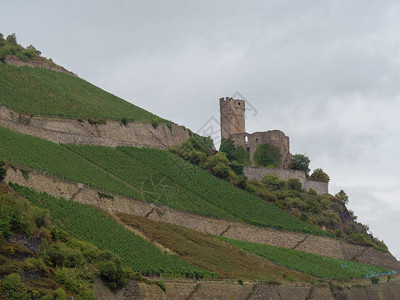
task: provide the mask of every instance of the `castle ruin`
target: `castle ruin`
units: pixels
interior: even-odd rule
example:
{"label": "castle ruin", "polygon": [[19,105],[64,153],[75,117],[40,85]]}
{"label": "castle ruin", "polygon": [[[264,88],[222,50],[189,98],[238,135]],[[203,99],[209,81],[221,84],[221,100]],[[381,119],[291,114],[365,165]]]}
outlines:
{"label": "castle ruin", "polygon": [[258,145],[268,144],[279,148],[282,158],[280,168],[288,168],[291,160],[289,137],[279,130],[274,130],[261,132],[257,132],[250,134],[245,131],[245,101],[243,100],[227,97],[225,98],[220,98],[220,113],[221,135],[222,139],[231,138],[236,148],[239,147],[243,147],[246,151],[250,153],[250,160],[253,165],[253,157]]}

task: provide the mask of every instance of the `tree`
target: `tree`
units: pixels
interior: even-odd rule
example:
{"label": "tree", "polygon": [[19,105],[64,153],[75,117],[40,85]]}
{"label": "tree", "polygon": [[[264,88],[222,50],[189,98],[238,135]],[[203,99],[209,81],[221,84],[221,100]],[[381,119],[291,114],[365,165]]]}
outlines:
{"label": "tree", "polygon": [[224,152],[229,160],[232,161],[237,160],[237,155],[235,151],[235,147],[233,142],[231,138],[222,139],[219,151],[222,152]]}
{"label": "tree", "polygon": [[277,147],[267,144],[264,144],[257,146],[256,150],[254,154],[254,162],[256,166],[271,167],[277,167],[280,165],[281,161],[281,156],[280,149]]}
{"label": "tree", "polygon": [[7,43],[14,45],[18,44],[17,43],[17,39],[15,33],[8,35],[6,39]]}
{"label": "tree", "polygon": [[345,192],[344,190],[340,190],[339,193],[335,194],[335,197],[340,199],[341,200],[346,204],[348,203],[349,199],[349,198]]}
{"label": "tree", "polygon": [[236,152],[237,162],[241,165],[245,166],[249,166],[250,164],[250,153],[245,150],[242,146],[238,146],[240,147],[237,147]]}
{"label": "tree", "polygon": [[329,183],[330,178],[327,173],[326,173],[322,170],[324,169],[318,168],[317,169],[316,168],[312,174],[311,173],[310,179],[314,181],[323,182]]}
{"label": "tree", "polygon": [[310,171],[309,165],[310,163],[310,161],[309,157],[304,154],[296,154],[292,156],[292,160],[290,165],[290,169],[295,170],[301,170],[305,172],[308,177],[308,175]]}

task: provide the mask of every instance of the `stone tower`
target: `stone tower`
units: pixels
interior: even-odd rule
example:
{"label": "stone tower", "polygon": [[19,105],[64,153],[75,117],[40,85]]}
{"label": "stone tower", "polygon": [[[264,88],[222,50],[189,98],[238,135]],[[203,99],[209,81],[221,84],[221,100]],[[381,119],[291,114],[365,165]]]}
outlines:
{"label": "stone tower", "polygon": [[245,100],[236,100],[227,96],[226,98],[220,98],[220,113],[221,135],[222,139],[227,138],[234,134],[243,133],[245,132]]}

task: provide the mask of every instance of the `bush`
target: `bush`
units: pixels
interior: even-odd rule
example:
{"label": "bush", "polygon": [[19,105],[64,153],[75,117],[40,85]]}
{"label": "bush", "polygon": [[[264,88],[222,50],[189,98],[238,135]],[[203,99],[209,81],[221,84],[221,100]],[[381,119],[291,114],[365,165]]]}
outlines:
{"label": "bush", "polygon": [[330,178],[327,173],[326,173],[320,168],[316,168],[312,174],[311,174],[310,178],[311,180],[320,182],[324,182],[328,183],[330,179]]}
{"label": "bush", "polygon": [[27,289],[23,283],[21,281],[21,277],[18,273],[13,273],[4,278],[3,282],[1,284],[1,288],[2,292],[7,298],[8,299],[16,300],[20,300],[29,299],[30,298],[28,294]]}
{"label": "bush", "polygon": [[54,295],[55,300],[65,300],[67,299],[67,295],[65,291],[61,288],[59,288],[55,290]]}
{"label": "bush", "polygon": [[36,225],[39,228],[44,227],[48,227],[50,224],[50,214],[48,210],[44,209],[34,206],[32,209],[33,214]]}
{"label": "bush", "polygon": [[153,118],[151,122],[151,124],[155,130],[158,126],[159,124],[159,119],[157,118]]}
{"label": "bush", "polygon": [[85,274],[86,272],[77,268],[73,269],[67,268],[57,268],[54,275],[57,282],[65,286],[69,292],[73,294],[78,295],[80,299],[95,299],[94,293],[89,286],[86,280],[90,274]]}
{"label": "bush", "polygon": [[372,284],[378,284],[380,280],[379,278],[375,277],[371,277],[371,280]]}
{"label": "bush", "polygon": [[243,175],[243,171],[244,167],[239,165],[238,165],[236,161],[233,162],[235,163],[230,164],[229,167],[234,171],[236,175]]}
{"label": "bush", "polygon": [[287,185],[290,190],[299,191],[299,192],[302,191],[302,185],[299,179],[295,178],[290,178],[287,183]]}
{"label": "bush", "polygon": [[213,156],[210,156],[207,158],[206,167],[212,169],[220,163],[224,165],[224,166],[228,166],[229,162],[229,161],[225,153],[221,152],[220,152]]}
{"label": "bush", "polygon": [[339,193],[335,194],[335,197],[339,199],[345,203],[346,204],[348,203],[349,199],[349,198],[345,192],[344,190],[340,190]]}
{"label": "bush", "polygon": [[111,288],[117,288],[126,285],[126,273],[122,266],[120,258],[116,255],[109,251],[104,251],[98,256],[97,263],[101,276]]}
{"label": "bush", "polygon": [[280,165],[281,161],[281,156],[280,149],[277,147],[267,144],[264,144],[257,146],[253,159],[256,166],[271,167],[277,167]]}
{"label": "bush", "polygon": [[247,183],[248,181],[246,176],[242,175],[238,175],[236,179],[234,184],[236,184],[234,185],[241,189],[247,189],[247,185],[248,185]]}
{"label": "bush", "polygon": [[4,168],[5,164],[6,163],[2,160],[0,160],[0,182],[4,180],[6,176],[6,169]]}
{"label": "bush", "polygon": [[128,122],[127,118],[122,118],[121,123],[123,124],[121,125],[127,126]]}
{"label": "bush", "polygon": [[286,183],[285,181],[280,179],[277,175],[267,175],[262,179],[262,183],[264,184],[270,189],[274,191],[276,190],[280,190],[286,188]]}
{"label": "bush", "polygon": [[211,169],[213,174],[218,177],[222,179],[228,179],[230,175],[230,171],[231,169],[226,165],[221,162],[219,162]]}
{"label": "bush", "polygon": [[310,159],[304,154],[296,154],[292,156],[292,158],[291,163],[289,167],[294,170],[301,170],[303,171],[308,175],[310,171],[309,165],[310,163]]}

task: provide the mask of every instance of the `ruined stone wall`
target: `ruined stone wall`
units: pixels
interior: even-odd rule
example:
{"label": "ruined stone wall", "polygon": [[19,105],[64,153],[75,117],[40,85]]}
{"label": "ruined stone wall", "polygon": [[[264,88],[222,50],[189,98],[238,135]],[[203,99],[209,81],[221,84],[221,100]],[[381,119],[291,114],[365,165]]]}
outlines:
{"label": "ruined stone wall", "polygon": [[242,300],[266,299],[271,300],[368,300],[389,300],[400,299],[400,281],[398,275],[387,282],[387,276],[381,278],[380,284],[372,284],[367,280],[362,280],[354,284],[350,283],[342,285],[335,285],[327,283],[320,283],[316,286],[306,283],[293,283],[284,285],[263,283],[246,282],[242,285],[234,281],[204,281],[182,280],[164,280],[166,288],[166,292],[162,291],[160,287],[142,282],[130,281],[126,287],[122,288],[115,292],[111,292],[100,280],[96,280],[94,289],[97,297],[101,299],[118,300],[139,299],[137,300],[158,299],[191,300],[210,299],[229,300],[233,299]]}
{"label": "ruined stone wall", "polygon": [[275,175],[282,179],[287,181],[291,178],[296,178],[302,183],[304,190],[308,191],[311,189],[315,190],[319,194],[327,194],[329,185],[328,183],[312,181],[307,179],[304,172],[299,170],[284,169],[278,168],[254,167],[244,167],[243,174],[249,178],[247,179],[256,179],[260,181],[264,178],[265,175]]}
{"label": "ruined stone wall", "polygon": [[9,109],[5,106],[0,106],[0,126],[8,128],[12,130],[31,135],[58,143],[70,143],[96,145],[115,147],[121,145],[125,146],[146,147],[166,149],[174,145],[179,145],[189,138],[189,134],[183,127],[173,124],[171,131],[165,124],[160,123],[156,129],[150,124],[146,124],[138,122],[131,122],[124,126],[117,121],[109,121],[104,125],[90,125],[87,121],[82,122],[72,119],[51,118],[37,117],[30,117]]}
{"label": "ruined stone wall", "polygon": [[282,158],[280,168],[288,168],[290,164],[291,160],[290,148],[289,137],[285,135],[282,131],[276,130],[261,132],[256,132],[252,134],[249,134],[245,132],[230,135],[233,141],[236,148],[240,146],[247,150],[250,154],[250,159],[253,163],[253,157],[258,145],[267,144],[277,147],[280,151]]}
{"label": "ruined stone wall", "polygon": [[6,64],[15,66],[20,67],[22,66],[37,67],[43,68],[58,72],[64,73],[73,76],[77,77],[75,74],[58,65],[49,63],[50,62],[42,61],[31,61],[25,62],[21,61],[18,57],[14,56],[6,56],[4,60]]}
{"label": "ruined stone wall", "polygon": [[[30,171],[28,180],[25,179],[20,170],[8,168],[5,182],[12,182],[32,188],[38,191],[43,191],[56,197],[62,197],[83,203],[93,205],[109,212],[121,212],[149,218],[153,220],[171,223],[203,232],[209,234],[281,247],[290,248],[341,259],[354,260],[364,263],[383,266],[400,272],[400,265],[390,253],[385,253],[374,249],[347,243],[337,239],[292,232],[281,231],[234,222],[199,216],[189,213],[151,204],[144,202],[113,194],[109,192],[89,187]],[[114,196],[113,199],[99,198],[98,191]]]}
{"label": "ruined stone wall", "polygon": [[220,98],[220,115],[221,131],[221,135],[222,139],[229,138],[233,134],[245,132],[245,101],[241,100],[235,100],[232,98],[227,97],[225,98]]}

